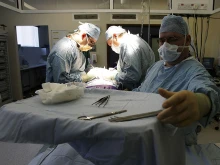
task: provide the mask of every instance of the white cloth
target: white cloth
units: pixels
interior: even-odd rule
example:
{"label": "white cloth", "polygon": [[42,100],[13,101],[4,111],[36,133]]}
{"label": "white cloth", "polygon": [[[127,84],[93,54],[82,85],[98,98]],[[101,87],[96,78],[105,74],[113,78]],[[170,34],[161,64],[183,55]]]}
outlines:
{"label": "white cloth", "polygon": [[84,93],[84,88],[82,87],[76,86],[72,84],[72,85],[63,84],[53,83],[43,83],[42,86],[43,89],[36,91],[36,93],[40,96],[42,103],[47,104],[51,104],[64,102],[74,100],[80,98]]}
{"label": "white cloth", "polygon": [[101,79],[114,80],[117,73],[118,73],[117,70],[113,69],[107,70],[109,69],[94,67],[96,68],[93,68],[86,74],[90,77],[95,77]]}

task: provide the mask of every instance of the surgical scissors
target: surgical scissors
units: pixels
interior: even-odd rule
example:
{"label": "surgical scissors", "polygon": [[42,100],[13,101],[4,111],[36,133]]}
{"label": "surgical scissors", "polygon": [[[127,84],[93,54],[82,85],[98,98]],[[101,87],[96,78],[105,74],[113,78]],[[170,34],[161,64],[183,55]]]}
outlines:
{"label": "surgical scissors", "polygon": [[100,118],[113,115],[123,113],[128,111],[126,110],[119,110],[121,111],[116,111],[112,112],[104,113],[96,115],[86,116],[85,115],[83,116],[78,117],[78,119],[83,120],[90,120],[98,118]]}

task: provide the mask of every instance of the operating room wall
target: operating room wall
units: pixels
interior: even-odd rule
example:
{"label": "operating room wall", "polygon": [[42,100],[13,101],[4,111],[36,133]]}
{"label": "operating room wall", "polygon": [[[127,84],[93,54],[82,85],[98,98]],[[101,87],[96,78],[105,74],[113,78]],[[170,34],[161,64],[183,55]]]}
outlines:
{"label": "operating room wall", "polygon": [[[0,24],[5,24],[7,27],[9,35],[9,49],[10,67],[12,84],[12,88],[14,99],[22,99],[22,93],[20,77],[20,69],[18,55],[17,50],[16,39],[15,26],[20,25],[48,25],[49,31],[50,49],[51,47],[51,30],[64,30],[71,31],[76,28],[77,28],[79,24],[78,21],[72,21],[72,13],[43,14],[21,14],[2,7],[0,7]],[[102,67],[107,65],[107,45],[105,39],[106,24],[141,24],[141,15],[138,15],[138,19],[133,21],[114,21],[110,19],[110,13],[99,13],[99,20],[95,21],[88,21],[97,25],[101,28],[101,34],[96,46],[98,62],[95,66]],[[208,39],[206,45],[206,51],[205,56],[211,56],[217,58],[218,54],[220,40],[219,33],[220,35],[219,20],[210,19],[210,27]],[[159,24],[162,22],[159,20],[151,20],[151,24]],[[147,17],[144,18],[144,24],[148,23]],[[190,26],[193,24],[193,20],[189,20]],[[220,14],[216,14],[215,17],[220,17]]]}

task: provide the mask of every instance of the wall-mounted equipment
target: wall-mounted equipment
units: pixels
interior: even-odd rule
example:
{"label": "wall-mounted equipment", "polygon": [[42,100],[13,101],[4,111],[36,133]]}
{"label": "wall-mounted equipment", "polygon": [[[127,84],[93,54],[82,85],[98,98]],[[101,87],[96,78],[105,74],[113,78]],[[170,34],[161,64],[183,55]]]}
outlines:
{"label": "wall-mounted equipment", "polygon": [[73,14],[73,20],[98,20],[99,19],[99,15],[97,14]]}
{"label": "wall-mounted equipment", "polygon": [[112,20],[137,20],[137,15],[135,14],[112,14],[111,17]]}
{"label": "wall-mounted equipment", "polygon": [[195,11],[199,10],[210,11],[210,13],[213,9],[213,0],[195,0],[191,1],[187,0],[170,0],[170,2],[172,10],[179,10],[180,12],[182,11],[195,10]]}

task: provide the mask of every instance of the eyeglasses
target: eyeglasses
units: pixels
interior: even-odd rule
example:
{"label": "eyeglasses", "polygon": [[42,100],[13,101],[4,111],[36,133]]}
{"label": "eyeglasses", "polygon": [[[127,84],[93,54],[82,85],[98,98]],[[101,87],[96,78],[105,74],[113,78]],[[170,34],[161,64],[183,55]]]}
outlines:
{"label": "eyeglasses", "polygon": [[181,39],[182,38],[183,38],[183,36],[181,37],[173,37],[163,38],[159,38],[158,41],[159,44],[163,44],[166,40],[167,43],[174,43]]}
{"label": "eyeglasses", "polygon": [[88,40],[89,41],[88,45],[93,46],[95,45],[95,42],[92,38],[92,37],[87,34]]}

